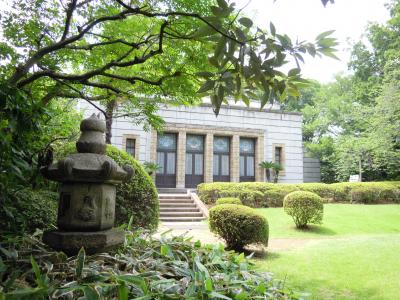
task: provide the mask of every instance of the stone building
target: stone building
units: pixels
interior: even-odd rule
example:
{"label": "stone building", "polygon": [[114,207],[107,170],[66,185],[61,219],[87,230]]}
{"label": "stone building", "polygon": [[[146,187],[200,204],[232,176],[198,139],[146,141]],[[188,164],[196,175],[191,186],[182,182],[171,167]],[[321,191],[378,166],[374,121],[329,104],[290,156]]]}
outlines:
{"label": "stone building", "polygon": [[[160,109],[159,114],[165,120],[166,124],[163,134],[158,134],[155,130],[149,131],[144,131],[142,126],[133,124],[128,118],[114,120],[112,132],[112,144],[126,151],[142,162],[148,161],[157,162],[160,168],[154,177],[157,188],[193,188],[202,182],[228,181],[232,182],[253,181],[265,181],[265,170],[259,167],[259,163],[263,161],[270,161],[279,162],[284,168],[279,177],[279,183],[299,183],[305,181],[312,181],[317,177],[306,179],[303,173],[308,170],[304,158],[302,138],[302,116],[298,113],[283,112],[275,106],[260,110],[259,103],[249,107],[233,104],[222,107],[217,118],[214,114],[210,104],[205,103],[195,107],[165,107]],[[82,103],[85,107],[85,115],[89,115],[95,111]]]}

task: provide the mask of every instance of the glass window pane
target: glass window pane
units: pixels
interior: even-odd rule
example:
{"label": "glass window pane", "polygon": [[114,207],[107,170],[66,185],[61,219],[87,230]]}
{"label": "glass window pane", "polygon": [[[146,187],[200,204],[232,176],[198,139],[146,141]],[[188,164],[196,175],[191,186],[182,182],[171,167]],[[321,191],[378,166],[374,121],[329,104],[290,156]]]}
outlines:
{"label": "glass window pane", "polygon": [[175,150],[176,148],[176,136],[175,134],[167,133],[163,135],[158,135],[157,148],[158,149],[171,150]]}
{"label": "glass window pane", "polygon": [[224,176],[229,176],[229,155],[222,155],[221,158],[221,175]]}
{"label": "glass window pane", "polygon": [[275,162],[281,164],[281,159],[282,147],[275,147]]}
{"label": "glass window pane", "polygon": [[135,139],[126,139],[126,152],[128,153],[134,157],[135,155]]}
{"label": "glass window pane", "polygon": [[240,176],[245,176],[245,158],[244,156],[240,156]]}
{"label": "glass window pane", "polygon": [[229,153],[230,149],[229,142],[229,137],[218,137],[214,136],[214,140],[213,144],[214,150],[212,150],[216,153],[220,153],[222,152]]}
{"label": "glass window pane", "polygon": [[157,163],[160,168],[157,170],[157,174],[163,174],[164,172],[164,153],[161,152],[157,152]]}
{"label": "glass window pane", "polygon": [[203,175],[203,154],[195,154],[195,175]]}
{"label": "glass window pane", "polygon": [[167,153],[167,174],[175,174],[175,158],[176,154],[174,153]]}
{"label": "glass window pane", "polygon": [[192,174],[192,154],[186,154],[185,172],[185,174],[189,174],[188,175]]}
{"label": "glass window pane", "polygon": [[218,176],[219,174],[219,157],[218,155],[214,155],[213,158],[213,175]]}
{"label": "glass window pane", "polygon": [[254,153],[254,146],[255,144],[254,139],[246,138],[241,138],[240,141],[240,153]]}
{"label": "glass window pane", "polygon": [[247,176],[254,176],[254,157],[252,156],[248,156],[247,159]]}
{"label": "glass window pane", "polygon": [[204,140],[203,136],[195,135],[187,135],[186,140],[186,151],[201,151],[202,153],[203,149]]}

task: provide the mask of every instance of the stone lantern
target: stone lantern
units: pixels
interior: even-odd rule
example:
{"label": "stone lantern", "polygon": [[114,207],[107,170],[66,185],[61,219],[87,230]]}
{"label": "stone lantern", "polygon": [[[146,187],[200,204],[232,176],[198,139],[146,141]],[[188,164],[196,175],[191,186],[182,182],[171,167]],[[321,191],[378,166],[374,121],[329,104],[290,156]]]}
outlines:
{"label": "stone lantern", "polygon": [[88,254],[103,251],[122,243],[124,238],[123,231],[113,228],[115,217],[116,184],[128,179],[133,175],[133,169],[129,166],[120,167],[114,160],[105,154],[106,148],[104,133],[106,129],[105,123],[94,114],[89,118],[83,120],[80,125],[81,135],[76,144],[77,152],[41,170],[44,176],[51,180],[61,182],[57,224],[58,230],[44,232],[43,241],[51,247],[57,250],[62,251],[70,255],[76,254],[83,246]]}

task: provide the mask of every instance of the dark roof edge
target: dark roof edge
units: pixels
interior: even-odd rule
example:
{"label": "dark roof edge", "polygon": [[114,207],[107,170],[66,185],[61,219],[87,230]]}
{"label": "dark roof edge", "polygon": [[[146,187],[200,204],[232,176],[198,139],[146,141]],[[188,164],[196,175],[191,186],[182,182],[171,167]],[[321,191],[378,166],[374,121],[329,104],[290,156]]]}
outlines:
{"label": "dark roof edge", "polygon": [[[280,110],[275,109],[273,110],[261,109],[257,108],[249,107],[234,105],[222,105],[221,108],[235,109],[240,110],[253,111],[258,112],[273,113],[282,114],[293,115],[297,115],[302,116],[302,113],[298,112],[288,112]],[[208,103],[203,103],[197,106],[204,107],[212,107],[212,105]]]}

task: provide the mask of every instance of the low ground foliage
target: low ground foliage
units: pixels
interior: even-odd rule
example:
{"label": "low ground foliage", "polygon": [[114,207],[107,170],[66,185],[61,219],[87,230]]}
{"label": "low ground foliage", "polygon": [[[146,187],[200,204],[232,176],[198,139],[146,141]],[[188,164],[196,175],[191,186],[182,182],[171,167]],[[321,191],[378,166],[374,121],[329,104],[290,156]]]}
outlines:
{"label": "low ground foliage", "polygon": [[[291,192],[296,191],[307,191],[315,193],[321,197],[326,202],[351,202],[375,204],[384,203],[400,203],[400,181],[386,181],[388,182],[338,183],[333,184],[315,183],[291,184],[276,184],[260,182],[245,183],[203,183],[198,186],[198,191],[200,199],[208,204],[213,204],[218,198],[225,197],[239,197],[243,204],[253,207],[281,207],[285,196]],[[358,189],[363,189],[362,192],[352,192]]]}
{"label": "low ground foliage", "polygon": [[244,255],[225,251],[222,245],[202,246],[200,242],[192,243],[189,238],[183,236],[167,238],[163,235],[158,241],[140,232],[127,232],[124,246],[113,252],[86,256],[83,250],[76,256],[68,258],[62,253],[49,250],[40,240],[40,235],[26,236],[2,243],[0,249],[0,299],[76,299],[83,296],[87,299],[215,299],[253,299],[257,298],[268,299],[298,299],[294,293],[284,288],[282,282],[274,280],[270,273],[256,272],[252,269],[252,265]]}

